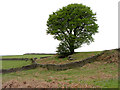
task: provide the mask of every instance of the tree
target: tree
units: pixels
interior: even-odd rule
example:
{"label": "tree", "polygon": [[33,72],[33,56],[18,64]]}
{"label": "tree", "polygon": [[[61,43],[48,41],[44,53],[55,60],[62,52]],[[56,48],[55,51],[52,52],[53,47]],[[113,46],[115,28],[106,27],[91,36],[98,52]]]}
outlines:
{"label": "tree", "polygon": [[96,22],[97,20],[95,16],[96,14],[95,12],[94,14],[90,8],[90,7],[80,4],[70,4],[58,10],[52,14],[50,14],[47,22],[47,26],[48,26],[47,30],[47,34],[49,34],[54,35],[54,39],[61,41],[58,47],[57,46],[58,51],[57,49],[58,54],[67,56],[68,55],[73,54],[75,49],[80,48],[82,44],[87,43],[88,45],[92,42],[94,41],[93,37],[91,36],[98,32],[98,24],[96,24]]}

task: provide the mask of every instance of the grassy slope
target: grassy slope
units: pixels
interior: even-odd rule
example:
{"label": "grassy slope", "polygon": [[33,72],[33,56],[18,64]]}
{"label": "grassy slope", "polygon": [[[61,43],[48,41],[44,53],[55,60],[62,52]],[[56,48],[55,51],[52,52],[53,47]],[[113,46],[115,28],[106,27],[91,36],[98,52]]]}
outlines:
{"label": "grassy slope", "polygon": [[[82,88],[90,88],[94,87],[107,88],[117,88],[118,86],[118,64],[114,62],[114,61],[118,60],[116,56],[117,54],[118,53],[114,50],[111,50],[106,53],[99,58],[101,60],[93,63],[87,64],[85,66],[71,69],[63,71],[49,71],[43,68],[39,68],[25,71],[13,73],[5,74],[4,73],[2,77],[3,81],[3,86],[8,85],[10,85],[7,83],[15,83],[23,87],[38,87],[38,88],[42,86],[45,87],[53,87],[51,88],[59,87]],[[114,57],[110,58],[107,57],[112,56],[114,55]],[[85,55],[87,54],[85,54],[79,56],[81,59],[81,56]],[[109,61],[113,61],[113,62],[109,62]],[[15,85],[12,86],[15,87]],[[106,59],[107,58],[109,59]]]}
{"label": "grassy slope", "polygon": [[44,64],[62,64],[76,61],[79,61],[87,58],[98,54],[102,52],[103,51],[100,51],[96,52],[78,52],[70,56],[76,60],[70,60],[72,61],[68,60],[67,56],[66,58],[59,58],[56,56],[55,55],[51,57],[44,59],[39,59],[38,58],[37,63]]}

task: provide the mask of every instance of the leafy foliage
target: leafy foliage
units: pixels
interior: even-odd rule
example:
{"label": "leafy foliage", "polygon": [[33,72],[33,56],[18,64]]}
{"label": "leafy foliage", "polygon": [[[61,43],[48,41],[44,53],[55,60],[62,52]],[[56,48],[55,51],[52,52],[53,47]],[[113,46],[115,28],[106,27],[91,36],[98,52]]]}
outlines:
{"label": "leafy foliage", "polygon": [[47,22],[48,29],[47,30],[47,34],[49,34],[54,35],[54,39],[56,39],[62,42],[60,43],[58,49],[57,47],[58,51],[57,49],[58,54],[63,54],[67,55],[72,54],[74,53],[74,49],[76,49],[80,47],[81,47],[81,45],[85,43],[89,44],[94,41],[93,37],[91,36],[98,32],[97,29],[98,29],[98,25],[94,22],[98,20],[96,18],[95,16],[96,14],[92,12],[92,10],[88,7],[84,5],[80,4],[70,4],[67,6],[63,7],[63,8],[58,10],[55,12],[52,13],[54,14],[49,15],[49,18]]}

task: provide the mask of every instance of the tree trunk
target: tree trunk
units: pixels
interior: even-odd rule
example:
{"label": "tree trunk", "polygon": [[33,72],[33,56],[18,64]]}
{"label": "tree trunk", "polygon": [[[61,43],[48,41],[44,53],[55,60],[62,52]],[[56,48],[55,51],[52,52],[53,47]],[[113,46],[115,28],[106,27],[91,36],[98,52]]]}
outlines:
{"label": "tree trunk", "polygon": [[70,48],[70,54],[73,54],[74,52],[74,47],[72,45]]}
{"label": "tree trunk", "polygon": [[74,52],[74,42],[75,42],[73,38],[71,38],[70,41],[69,46],[70,44],[69,51],[70,49],[70,54],[73,54]]}

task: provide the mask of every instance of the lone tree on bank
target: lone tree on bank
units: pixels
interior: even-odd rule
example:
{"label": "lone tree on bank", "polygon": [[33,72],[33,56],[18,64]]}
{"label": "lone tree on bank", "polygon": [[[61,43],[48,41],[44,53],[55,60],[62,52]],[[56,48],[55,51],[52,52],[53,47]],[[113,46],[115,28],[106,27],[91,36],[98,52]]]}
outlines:
{"label": "lone tree on bank", "polygon": [[61,9],[60,9],[55,12],[52,13],[54,14],[49,15],[49,18],[47,22],[48,29],[47,30],[47,34],[49,34],[54,35],[54,39],[61,41],[58,47],[57,46],[58,51],[57,49],[58,54],[64,57],[70,55],[74,53],[74,50],[80,47],[81,47],[82,44],[87,43],[88,45],[92,42],[94,41],[93,37],[91,36],[98,32],[98,25],[94,22],[97,21],[97,20],[95,16],[96,14],[92,12],[92,10],[88,7],[84,5],[80,4],[69,4],[69,5],[64,7]]}

